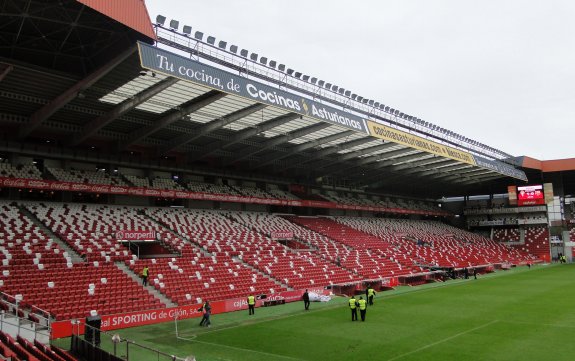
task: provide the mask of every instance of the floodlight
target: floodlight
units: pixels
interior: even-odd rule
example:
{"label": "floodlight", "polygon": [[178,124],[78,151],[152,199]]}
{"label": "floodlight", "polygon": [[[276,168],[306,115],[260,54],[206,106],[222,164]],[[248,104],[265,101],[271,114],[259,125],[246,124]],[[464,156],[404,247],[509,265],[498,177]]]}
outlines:
{"label": "floodlight", "polygon": [[375,102],[373,105],[377,108],[379,108],[380,104],[379,102]]}
{"label": "floodlight", "polygon": [[227,45],[227,42],[225,41],[219,41],[218,46],[218,47],[222,49],[226,49]]}
{"label": "floodlight", "polygon": [[338,86],[334,85],[331,87],[331,90],[335,92],[336,91],[339,89]]}
{"label": "floodlight", "polygon": [[305,81],[309,81],[310,77],[309,75],[303,75],[302,80]]}
{"label": "floodlight", "polygon": [[183,28],[182,32],[187,36],[191,35],[192,27],[188,25],[184,25]]}
{"label": "floodlight", "polygon": [[281,64],[278,66],[278,70],[281,71],[285,71],[285,67],[287,67],[283,64]]}
{"label": "floodlight", "polygon": [[255,61],[253,62],[257,61],[258,57],[258,54],[256,53],[251,53],[250,58],[250,60]]}
{"label": "floodlight", "polygon": [[245,49],[242,49],[240,53],[241,56],[245,58],[247,58],[247,57],[249,53],[249,51]]}
{"label": "floodlight", "polygon": [[346,90],[344,94],[347,98],[348,97],[351,95],[351,91],[347,90],[347,92]]}
{"label": "floodlight", "polygon": [[238,50],[238,46],[236,45],[231,45],[229,49],[229,51],[235,54],[236,54]]}
{"label": "floodlight", "polygon": [[345,89],[343,88],[339,88],[338,91],[338,93],[343,95],[345,93]]}
{"label": "floodlight", "polygon": [[203,32],[197,31],[196,30],[194,37],[196,39],[200,41],[202,41],[204,35]]}
{"label": "floodlight", "polygon": [[328,89],[330,89],[332,85],[331,83],[326,83],[324,87]]}
{"label": "floodlight", "polygon": [[294,75],[294,77],[299,78],[301,77],[302,73],[300,72],[295,72]]}
{"label": "floodlight", "polygon": [[207,39],[207,43],[211,45],[214,45],[216,39],[214,39],[216,38],[212,36],[208,36]]}
{"label": "floodlight", "polygon": [[268,66],[273,67],[271,68],[275,68],[277,64],[277,62],[273,60],[269,62]]}
{"label": "floodlight", "polygon": [[163,26],[165,24],[166,18],[165,16],[161,15],[157,15],[156,20],[156,24]]}
{"label": "floodlight", "polygon": [[172,19],[170,22],[170,28],[176,30],[178,30],[179,25],[179,21]]}
{"label": "floodlight", "polygon": [[310,80],[310,81],[312,84],[316,84],[318,80],[316,77],[312,77]]}
{"label": "floodlight", "polygon": [[322,80],[319,80],[317,84],[318,86],[323,87],[323,85],[326,83]]}
{"label": "floodlight", "polygon": [[260,63],[264,65],[266,65],[268,60],[266,57],[261,57],[260,59]]}
{"label": "floodlight", "polygon": [[288,75],[292,75],[294,72],[294,70],[290,68],[288,68],[286,72]]}

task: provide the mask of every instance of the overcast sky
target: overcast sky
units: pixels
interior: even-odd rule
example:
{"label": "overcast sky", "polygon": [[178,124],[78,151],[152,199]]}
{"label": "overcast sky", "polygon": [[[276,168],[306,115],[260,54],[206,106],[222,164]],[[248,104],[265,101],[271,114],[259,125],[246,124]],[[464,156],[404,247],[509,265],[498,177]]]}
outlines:
{"label": "overcast sky", "polygon": [[275,1],[271,0],[145,0],[153,22],[158,14],[180,21],[180,28],[186,24],[197,30],[282,63],[298,71],[330,82],[367,98],[372,99],[516,156],[525,155],[541,160],[575,158],[575,1],[566,0],[523,1],[489,0],[474,1],[454,0],[372,0],[368,1],[314,0]]}

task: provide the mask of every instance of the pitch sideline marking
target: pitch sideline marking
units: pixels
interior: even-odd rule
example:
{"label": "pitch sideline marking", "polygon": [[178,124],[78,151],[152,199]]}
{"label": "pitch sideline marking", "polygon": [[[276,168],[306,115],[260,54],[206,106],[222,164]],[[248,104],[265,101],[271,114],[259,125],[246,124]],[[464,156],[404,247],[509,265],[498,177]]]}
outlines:
{"label": "pitch sideline marking", "polygon": [[400,359],[404,357],[432,347],[439,344],[446,342],[458,337],[472,332],[492,325],[493,324],[499,322],[499,320],[495,320],[490,322],[462,332],[456,334],[446,338],[424,346],[406,353],[399,355],[387,360],[388,361],[392,361]]}
{"label": "pitch sideline marking", "polygon": [[562,325],[543,323],[539,323],[523,321],[507,321],[503,320],[505,321],[500,321],[505,323],[520,324],[536,326],[554,327],[563,328],[575,328],[575,326],[569,325]]}
{"label": "pitch sideline marking", "polygon": [[232,349],[241,351],[254,353],[280,358],[292,360],[296,360],[301,361],[301,359],[291,357],[278,354],[269,353],[261,351],[254,350],[237,347],[218,343],[207,342],[205,341],[193,340],[193,342],[200,343],[208,345],[212,345],[220,347],[224,347]]}

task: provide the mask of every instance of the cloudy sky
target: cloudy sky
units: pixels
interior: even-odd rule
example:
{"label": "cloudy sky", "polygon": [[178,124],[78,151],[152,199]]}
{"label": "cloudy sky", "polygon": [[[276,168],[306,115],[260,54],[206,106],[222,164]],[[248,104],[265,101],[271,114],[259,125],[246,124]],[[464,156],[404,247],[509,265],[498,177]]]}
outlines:
{"label": "cloudy sky", "polygon": [[375,100],[516,156],[525,155],[541,160],[575,158],[575,20],[575,1],[565,0],[484,0],[480,1],[462,0],[366,0],[353,2],[337,0],[292,0],[288,1],[258,0],[145,0],[153,21],[158,13],[203,32],[283,63],[297,71],[323,79],[367,98]]}

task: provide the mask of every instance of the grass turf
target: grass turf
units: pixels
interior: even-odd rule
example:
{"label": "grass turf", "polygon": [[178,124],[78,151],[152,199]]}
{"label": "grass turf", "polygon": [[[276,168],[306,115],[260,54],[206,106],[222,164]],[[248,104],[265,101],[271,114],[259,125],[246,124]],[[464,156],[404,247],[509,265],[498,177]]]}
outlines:
{"label": "grass turf", "polygon": [[[176,338],[174,322],[117,331],[123,337],[167,353],[184,357],[193,354],[200,361],[233,360],[267,361],[284,360],[402,360],[575,360],[575,347],[572,341],[575,328],[575,311],[572,305],[575,295],[575,264],[539,266],[528,269],[524,267],[483,276],[476,280],[457,280],[414,287],[400,287],[393,291],[378,293],[374,306],[368,309],[366,322],[352,322],[346,298],[337,298],[328,303],[312,303],[309,311],[304,311],[302,302],[266,308],[257,308],[255,316],[248,316],[247,311],[212,315],[212,328],[198,327],[199,318],[179,321],[180,339]],[[130,359],[141,361],[166,359],[138,351],[136,347],[130,346]],[[109,337],[103,335],[103,347],[111,349]],[[125,345],[118,349],[118,355],[125,356]],[[65,344],[66,340],[59,340],[57,344]]]}

